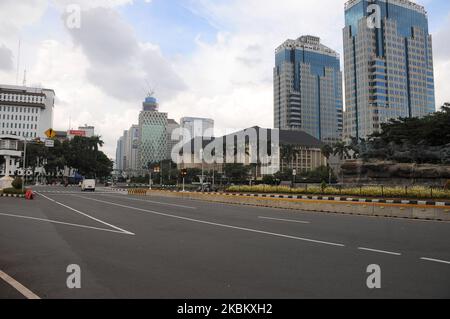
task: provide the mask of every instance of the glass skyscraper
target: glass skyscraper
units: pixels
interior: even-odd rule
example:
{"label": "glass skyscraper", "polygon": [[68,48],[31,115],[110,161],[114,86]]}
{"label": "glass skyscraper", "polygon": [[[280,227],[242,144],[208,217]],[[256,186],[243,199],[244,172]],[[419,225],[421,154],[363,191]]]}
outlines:
{"label": "glass skyscraper", "polygon": [[[435,101],[432,44],[432,39],[429,33],[427,13],[424,7],[407,0],[350,0],[345,5],[344,51],[345,91],[346,111],[344,115],[344,137],[364,138],[373,133],[381,130],[381,124],[393,118],[406,117],[422,117],[435,111]],[[371,24],[368,20],[376,23]]]}
{"label": "glass skyscraper", "polygon": [[300,37],[296,40],[288,40],[276,49],[276,58],[274,72],[274,127],[283,130],[302,130],[324,142],[333,142],[341,139],[343,123],[342,114],[343,105],[342,98],[342,74],[340,68],[340,60],[337,52],[320,43],[320,38],[308,35]]}
{"label": "glass skyscraper", "polygon": [[145,169],[149,164],[158,163],[166,159],[167,159],[167,136],[166,129],[168,125],[168,113],[163,113],[158,111],[158,105],[156,99],[148,96],[143,104],[143,109],[139,115],[139,121],[138,160],[139,169]]}

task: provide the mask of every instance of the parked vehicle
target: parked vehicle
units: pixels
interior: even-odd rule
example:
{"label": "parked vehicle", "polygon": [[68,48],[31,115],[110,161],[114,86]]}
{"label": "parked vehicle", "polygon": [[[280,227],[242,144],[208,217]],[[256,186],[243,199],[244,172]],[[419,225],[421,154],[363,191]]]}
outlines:
{"label": "parked vehicle", "polygon": [[82,181],[81,190],[82,191],[95,191],[96,183],[97,182],[93,179],[86,179]]}

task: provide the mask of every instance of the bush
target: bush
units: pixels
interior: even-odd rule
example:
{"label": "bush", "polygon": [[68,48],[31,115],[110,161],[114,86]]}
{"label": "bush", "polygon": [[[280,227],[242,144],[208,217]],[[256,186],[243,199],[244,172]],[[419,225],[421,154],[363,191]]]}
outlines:
{"label": "bush", "polygon": [[280,181],[277,179],[272,175],[265,175],[262,180],[263,184],[272,185],[279,185]]}
{"label": "bush", "polygon": [[5,194],[18,195],[22,195],[26,193],[21,191],[23,190],[19,189],[11,188],[6,188],[8,189],[3,189],[2,193]]}
{"label": "bush", "polygon": [[450,180],[447,180],[447,181],[444,187],[445,190],[450,190]]}
{"label": "bush", "polygon": [[292,194],[305,195],[334,195],[357,196],[379,197],[396,198],[406,198],[427,199],[431,198],[436,199],[450,199],[450,190],[445,190],[441,188],[433,188],[421,186],[407,187],[393,187],[373,186],[351,187],[336,187],[328,186],[324,183],[319,186],[306,186],[303,188],[292,188],[285,186],[271,186],[267,185],[251,186],[233,186],[228,188],[227,191],[233,192],[256,193]]}
{"label": "bush", "polygon": [[22,185],[23,183],[21,178],[15,178],[12,183],[13,188],[17,190],[21,190],[22,189]]}

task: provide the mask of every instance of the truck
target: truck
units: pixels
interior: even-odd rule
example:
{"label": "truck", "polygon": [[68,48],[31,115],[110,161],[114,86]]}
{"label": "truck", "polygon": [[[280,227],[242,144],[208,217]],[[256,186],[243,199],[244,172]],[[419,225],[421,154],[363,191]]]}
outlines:
{"label": "truck", "polygon": [[94,192],[95,190],[96,184],[96,180],[94,179],[84,179],[82,182],[81,186],[81,190],[82,192],[86,191],[90,191]]}

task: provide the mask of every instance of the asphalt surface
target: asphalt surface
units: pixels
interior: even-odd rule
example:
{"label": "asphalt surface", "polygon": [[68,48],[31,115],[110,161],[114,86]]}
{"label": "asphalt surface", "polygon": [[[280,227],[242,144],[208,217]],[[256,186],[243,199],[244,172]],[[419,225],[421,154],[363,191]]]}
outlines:
{"label": "asphalt surface", "polygon": [[[34,201],[11,198],[0,198],[0,270],[41,298],[276,298],[450,298],[450,223],[305,212],[204,202],[197,200],[129,196],[101,188],[94,193],[83,193],[77,188],[49,187],[36,187],[37,197]],[[381,289],[369,289],[366,283],[368,276],[367,267],[373,263],[381,267]],[[81,289],[69,289],[66,283],[68,276],[67,267],[74,264],[79,265],[81,270]],[[0,279],[0,298],[24,298],[23,292]]]}

